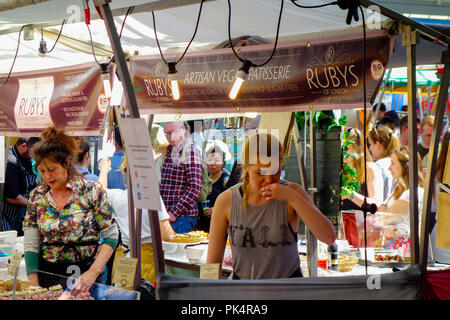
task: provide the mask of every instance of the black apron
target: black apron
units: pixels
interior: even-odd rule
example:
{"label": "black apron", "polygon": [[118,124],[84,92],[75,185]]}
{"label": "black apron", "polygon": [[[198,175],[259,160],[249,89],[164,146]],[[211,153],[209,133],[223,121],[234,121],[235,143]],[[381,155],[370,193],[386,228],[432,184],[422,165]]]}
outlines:
{"label": "black apron", "polygon": [[[99,241],[82,241],[84,242],[62,243],[57,242],[53,243],[48,243],[45,245],[52,245],[73,248],[77,253],[77,262],[50,262],[39,256],[39,274],[38,272],[39,285],[44,288],[48,288],[52,286],[60,284],[65,290],[68,285],[68,278],[76,275],[73,270],[67,269],[71,266],[78,266],[80,270],[80,275],[89,270],[95,259],[95,253],[98,251]],[[88,245],[95,245],[96,247],[94,255],[86,259],[82,259],[76,247],[77,246],[85,246]],[[100,274],[95,282],[102,283],[102,278]]]}

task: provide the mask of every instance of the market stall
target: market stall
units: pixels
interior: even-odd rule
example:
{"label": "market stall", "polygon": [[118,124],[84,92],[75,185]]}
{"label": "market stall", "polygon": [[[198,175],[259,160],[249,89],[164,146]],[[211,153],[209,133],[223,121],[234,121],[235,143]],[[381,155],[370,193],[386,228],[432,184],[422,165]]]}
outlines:
{"label": "market stall", "polygon": [[[243,111],[261,111],[260,107],[269,112],[279,111],[322,110],[337,106],[344,108],[352,108],[363,103],[373,103],[393,48],[391,40],[392,34],[379,30],[369,33],[366,38],[354,33],[323,39],[310,38],[304,41],[282,43],[274,57],[273,63],[278,66],[278,81],[255,77],[253,84],[249,81],[244,92],[236,102],[222,99],[232,81],[225,78],[223,70],[234,71],[240,66],[229,49],[188,54],[179,66],[178,74],[191,75],[182,90],[182,98],[178,104],[171,101],[171,93],[167,91],[167,72],[161,72],[161,62],[158,56],[137,57],[130,61],[130,75],[108,3],[100,2],[99,9],[106,26],[116,60],[117,73],[124,89],[124,105],[130,118],[140,118],[140,113],[199,113],[236,111],[236,104]],[[206,298],[229,299],[251,298],[258,299],[267,298],[285,299],[312,298],[323,299],[329,297],[344,299],[354,297],[373,299],[381,298],[414,299],[419,297],[418,292],[420,276],[426,269],[427,253],[427,219],[422,219],[420,246],[419,252],[417,195],[412,192],[411,201],[411,268],[403,271],[381,276],[382,290],[367,290],[367,283],[371,278],[368,274],[353,277],[325,278],[320,279],[315,277],[291,280],[256,280],[252,281],[198,280],[164,274],[164,256],[155,208],[151,208],[150,218],[155,250],[155,264],[157,271],[157,297],[161,299],[202,299]],[[410,69],[415,67],[415,43],[412,39],[417,36],[411,28],[437,39],[446,49],[448,45],[448,38],[434,31],[388,11],[381,11],[386,15],[401,22],[407,27],[401,29],[408,52],[408,63]],[[448,92],[440,90],[436,115],[437,123],[434,130],[428,171],[432,177],[435,170],[437,143],[436,132],[440,132],[443,113],[442,106]],[[249,59],[261,59],[271,53],[272,44],[242,48],[241,53]],[[423,216],[430,212],[430,179],[428,176]],[[139,231],[135,230],[136,236],[131,247],[131,256],[139,258]],[[201,63],[207,68],[206,77],[197,82],[195,65]],[[442,62],[445,67],[441,83],[448,84],[448,56],[444,55]],[[286,81],[283,91],[278,90],[280,81],[287,80],[288,66],[292,65],[292,77],[295,81]],[[417,160],[411,162],[411,184],[417,180]],[[414,73],[408,73],[408,92],[415,92]],[[294,55],[308,56],[311,66],[300,64]],[[209,75],[215,74],[217,80],[227,80],[216,84],[206,81]],[[337,40],[339,49],[326,56],[327,51]],[[337,58],[344,69],[333,69],[331,65]],[[367,46],[367,56],[361,54],[362,42]],[[226,62],[218,67],[215,59],[219,56]],[[408,95],[410,105],[415,105],[415,95]],[[410,119],[415,119],[415,108],[410,108]],[[371,1],[360,1],[365,6],[371,5]],[[149,85],[159,83],[156,91]],[[415,154],[416,146],[412,145],[411,154]],[[130,214],[130,222],[135,220],[134,214]],[[416,134],[414,128],[410,133],[413,138]],[[281,51],[286,57],[277,56]],[[324,85],[325,78],[329,83]],[[305,84],[309,83],[309,91]],[[325,289],[330,295],[324,294]],[[345,46],[350,44],[350,49]]]}

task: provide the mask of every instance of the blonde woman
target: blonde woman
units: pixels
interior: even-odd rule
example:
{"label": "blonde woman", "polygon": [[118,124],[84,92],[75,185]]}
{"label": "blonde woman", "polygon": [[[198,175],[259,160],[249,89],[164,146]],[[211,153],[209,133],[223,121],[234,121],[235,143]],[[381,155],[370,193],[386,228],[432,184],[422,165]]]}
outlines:
{"label": "blonde woman", "polygon": [[[391,158],[391,164],[389,169],[394,179],[394,188],[391,194],[378,209],[378,211],[393,213],[401,215],[409,215],[409,191],[410,187],[409,184],[409,152],[407,147],[402,147],[393,151]],[[418,168],[418,196],[419,205],[418,203],[419,215],[422,210],[422,203],[424,194],[423,185],[424,187],[424,182],[420,168]],[[417,158],[420,158],[419,154]]]}
{"label": "blonde woman", "polygon": [[361,133],[358,129],[350,128],[347,132],[349,133],[348,140],[354,143],[348,146],[348,154],[353,154],[353,157],[349,156],[346,160],[346,164],[350,166],[351,168],[356,170],[357,176],[357,180],[360,186],[358,192],[351,196],[342,196],[343,202],[341,208],[344,209],[358,209],[348,201],[351,201],[360,207],[364,200],[364,195],[363,195],[365,183],[365,169],[367,168],[367,188],[368,198],[369,198],[376,202],[381,202],[385,200],[383,176],[381,168],[373,162],[371,155],[368,153],[366,157],[367,166],[364,164],[364,139]]}
{"label": "blonde woman", "polygon": [[243,182],[232,187],[219,195],[213,209],[207,259],[207,263],[222,263],[227,237],[229,235],[233,259],[233,279],[264,279],[298,277],[302,276],[299,260],[297,244],[297,234],[300,218],[317,238],[323,242],[330,244],[334,242],[336,238],[334,229],[330,221],[320,212],[304,189],[295,183],[280,180],[281,164],[283,157],[283,150],[277,138],[269,134],[258,133],[247,138],[244,145],[241,159],[243,170]]}
{"label": "blonde woman", "polygon": [[[364,194],[365,186],[367,186],[367,192],[368,202],[382,202],[385,198],[383,174],[381,168],[373,162],[371,155],[367,151],[366,166],[364,160],[364,138],[358,129],[351,128],[347,130],[348,134],[347,140],[354,142],[348,146],[348,154],[353,156],[346,157],[346,165],[356,170],[359,187],[358,191],[350,196],[342,196],[341,210],[359,210],[364,201]],[[342,214],[345,228],[345,236],[349,243],[355,247],[359,247],[358,233],[354,214]],[[367,166],[367,183],[365,182],[366,174],[365,173]]]}
{"label": "blonde woman", "polygon": [[373,128],[370,132],[367,141],[370,152],[375,162],[381,169],[383,177],[384,185],[383,199],[386,199],[388,195],[392,193],[393,183],[393,179],[392,175],[389,170],[391,163],[391,156],[394,150],[400,147],[400,143],[398,139],[395,135],[391,128],[385,125],[381,125]]}

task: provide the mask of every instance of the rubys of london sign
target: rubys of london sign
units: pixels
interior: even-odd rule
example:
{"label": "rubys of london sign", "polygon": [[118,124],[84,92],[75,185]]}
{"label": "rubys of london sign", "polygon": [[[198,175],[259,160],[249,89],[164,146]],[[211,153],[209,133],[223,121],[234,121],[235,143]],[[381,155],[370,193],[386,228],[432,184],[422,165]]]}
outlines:
{"label": "rubys of london sign", "polygon": [[[337,38],[307,41],[278,45],[276,52],[268,64],[260,67],[252,67],[237,99],[233,101],[227,97],[241,63],[235,56],[231,49],[220,49],[203,52],[188,53],[177,65],[177,76],[181,90],[181,98],[177,101],[173,101],[167,67],[159,56],[150,56],[134,57],[129,66],[139,108],[142,112],[157,113],[171,113],[183,111],[216,112],[226,112],[238,108],[243,111],[296,111],[308,109],[336,109],[362,107],[364,98],[363,81],[365,76],[367,103],[373,103],[392,52],[394,41],[384,32],[378,31],[368,35],[366,39],[366,55],[364,59],[364,42],[361,35],[350,35]],[[242,59],[247,59],[258,65],[267,60],[273,50],[273,44],[237,48]],[[176,57],[165,57],[167,61],[174,61]]]}
{"label": "rubys of london sign", "polygon": [[[70,134],[77,135],[99,135],[109,101],[105,96],[99,68],[96,63],[89,63],[66,68],[51,69],[32,72],[25,72],[12,74],[7,83],[0,87],[0,135],[21,136],[39,136],[43,129],[51,125],[64,129]],[[0,76],[0,83],[5,83],[5,77]],[[114,69],[110,66],[110,72]]]}

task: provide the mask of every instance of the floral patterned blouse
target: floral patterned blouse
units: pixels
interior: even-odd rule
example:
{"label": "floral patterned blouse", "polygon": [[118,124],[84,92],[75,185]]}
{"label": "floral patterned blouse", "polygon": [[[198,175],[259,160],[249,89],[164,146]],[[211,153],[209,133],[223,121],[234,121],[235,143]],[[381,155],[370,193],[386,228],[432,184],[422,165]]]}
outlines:
{"label": "floral patterned blouse", "polygon": [[[23,227],[38,228],[40,235],[40,256],[50,262],[75,262],[94,257],[100,240],[100,234],[106,230],[116,226],[115,213],[105,190],[97,183],[76,176],[71,179],[66,186],[74,191],[73,192],[62,210],[58,210],[55,202],[51,195],[49,186],[45,184],[34,189],[30,194],[29,202],[26,215],[24,220]],[[81,242],[81,246],[76,244]]]}

